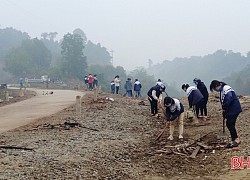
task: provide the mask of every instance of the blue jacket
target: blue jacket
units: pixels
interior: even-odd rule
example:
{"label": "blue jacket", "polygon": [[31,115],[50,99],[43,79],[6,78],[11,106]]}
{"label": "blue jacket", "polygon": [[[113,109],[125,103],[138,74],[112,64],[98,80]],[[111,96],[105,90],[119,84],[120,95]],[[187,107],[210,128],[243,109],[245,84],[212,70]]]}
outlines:
{"label": "blue jacket", "polygon": [[134,91],[140,91],[142,87],[140,82],[138,81],[137,80],[134,84]]}
{"label": "blue jacket", "polygon": [[168,121],[172,121],[176,119],[180,114],[184,112],[184,108],[181,102],[177,99],[173,98],[174,102],[173,101],[170,107],[166,107],[166,120]]}
{"label": "blue jacket", "polygon": [[231,116],[239,114],[242,110],[240,103],[236,94],[232,88],[230,86],[226,85],[224,86],[222,86],[220,90],[220,100],[222,107],[223,110],[225,111],[224,114],[226,118],[229,116]]}
{"label": "blue jacket", "polygon": [[198,90],[195,86],[192,86],[188,87],[186,91],[188,98],[189,103],[189,107],[192,108],[193,105],[196,105],[203,100],[204,100],[204,98],[200,91],[201,90]]}
{"label": "blue jacket", "polygon": [[124,87],[126,90],[127,91],[131,91],[133,86],[131,80],[127,80],[124,86]]}

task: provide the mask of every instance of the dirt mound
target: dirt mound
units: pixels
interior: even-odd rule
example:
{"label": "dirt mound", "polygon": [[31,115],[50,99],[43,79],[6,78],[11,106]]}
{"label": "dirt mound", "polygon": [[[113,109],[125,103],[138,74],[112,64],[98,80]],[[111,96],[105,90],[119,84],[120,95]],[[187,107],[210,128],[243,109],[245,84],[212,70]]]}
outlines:
{"label": "dirt mound", "polygon": [[[218,99],[212,95],[209,100],[208,108],[209,112],[209,117],[208,121],[201,121],[200,125],[196,126],[185,120],[184,141],[180,143],[177,139],[177,131],[175,135],[175,141],[171,142],[167,141],[168,129],[158,141],[155,140],[158,135],[165,125],[165,120],[151,117],[148,102],[135,99],[107,94],[101,94],[96,102],[93,101],[93,94],[88,94],[82,98],[82,117],[77,116],[75,110],[75,106],[70,107],[52,116],[40,119],[30,125],[22,127],[17,130],[8,132],[0,135],[1,145],[14,145],[20,147],[29,147],[35,151],[0,149],[0,179],[32,179],[36,178],[45,179],[121,179],[219,179],[219,175],[228,173],[230,170],[230,158],[234,155],[249,155],[250,151],[249,146],[249,133],[247,124],[250,122],[248,109],[250,105],[249,98],[245,97],[241,98],[243,109],[246,109],[240,116],[237,123],[239,134],[243,142],[238,151],[226,150],[201,149],[194,159],[189,157],[195,149],[198,141],[204,144],[210,145],[217,140],[217,134],[221,133],[222,125],[222,120],[220,106]],[[190,153],[178,152],[176,148],[179,144],[195,142],[189,147],[185,147],[185,150],[191,149]],[[182,100],[187,106],[186,97]],[[65,127],[65,122],[72,125]]]}

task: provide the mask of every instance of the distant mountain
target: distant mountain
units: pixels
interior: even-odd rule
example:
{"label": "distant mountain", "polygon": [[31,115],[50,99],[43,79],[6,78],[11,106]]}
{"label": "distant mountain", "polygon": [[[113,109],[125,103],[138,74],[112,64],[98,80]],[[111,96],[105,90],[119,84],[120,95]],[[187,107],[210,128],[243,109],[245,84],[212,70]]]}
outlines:
{"label": "distant mountain", "polygon": [[249,65],[242,70],[236,73],[233,73],[229,76],[223,79],[223,81],[229,85],[235,90],[238,95],[250,95],[250,65]]}
{"label": "distant mountain", "polygon": [[214,53],[202,57],[200,56],[193,56],[189,58],[176,58],[172,61],[166,60],[159,64],[153,65],[148,69],[148,73],[153,75],[157,78],[161,78],[165,82],[171,86],[174,86],[180,89],[182,84],[185,83],[193,84],[192,82],[195,77],[201,79],[208,86],[212,79],[216,79],[220,80],[228,76],[234,72],[238,72],[247,66],[250,62],[250,51],[247,56],[240,55],[242,53],[236,53],[230,50],[230,51],[223,50],[219,50]]}

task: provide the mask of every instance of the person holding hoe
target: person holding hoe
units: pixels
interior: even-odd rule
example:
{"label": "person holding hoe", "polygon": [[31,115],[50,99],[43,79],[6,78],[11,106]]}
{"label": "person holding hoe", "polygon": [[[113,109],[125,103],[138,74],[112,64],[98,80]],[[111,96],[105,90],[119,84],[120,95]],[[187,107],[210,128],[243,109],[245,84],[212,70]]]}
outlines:
{"label": "person holding hoe", "polygon": [[238,115],[242,112],[242,109],[238,98],[235,92],[230,86],[223,82],[221,82],[217,80],[213,80],[210,85],[210,89],[211,91],[215,91],[220,93],[220,102],[222,107],[223,113],[223,122],[224,124],[224,119],[226,119],[226,125],[230,133],[232,141],[225,146],[227,148],[229,148],[238,147],[241,142],[238,136],[235,126]]}
{"label": "person holding hoe", "polygon": [[160,85],[155,85],[157,86],[154,86],[149,90],[147,94],[148,96],[148,100],[150,101],[151,109],[151,115],[158,118],[159,117],[158,110],[158,104],[161,104],[162,100],[162,92],[166,91],[165,90],[165,86],[164,85],[158,86]]}
{"label": "person holding hoe", "polygon": [[178,99],[169,97],[168,96],[164,98],[164,102],[165,112],[166,121],[167,121],[166,125],[167,127],[169,123],[170,125],[170,136],[167,138],[172,141],[174,139],[173,135],[174,133],[174,129],[175,125],[177,122],[178,120],[179,128],[179,140],[183,140],[183,133],[184,125],[183,127],[184,111],[184,107],[180,101]]}

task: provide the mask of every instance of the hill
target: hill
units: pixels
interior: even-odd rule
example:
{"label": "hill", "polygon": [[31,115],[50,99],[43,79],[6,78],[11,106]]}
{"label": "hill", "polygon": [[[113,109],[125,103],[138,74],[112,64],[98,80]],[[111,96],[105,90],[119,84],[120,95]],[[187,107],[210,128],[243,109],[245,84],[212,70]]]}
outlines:
{"label": "hill", "polygon": [[236,53],[232,51],[219,50],[214,53],[202,57],[198,56],[193,56],[189,58],[176,58],[172,61],[165,60],[162,63],[151,66],[148,70],[149,73],[155,75],[155,77],[160,77],[166,82],[170,85],[172,85],[180,89],[182,83],[187,83],[192,84],[192,80],[196,77],[202,79],[208,86],[212,79],[217,79],[221,80],[229,75],[233,72],[238,72],[246,67],[250,62],[250,53],[246,56],[241,55],[240,53]]}

